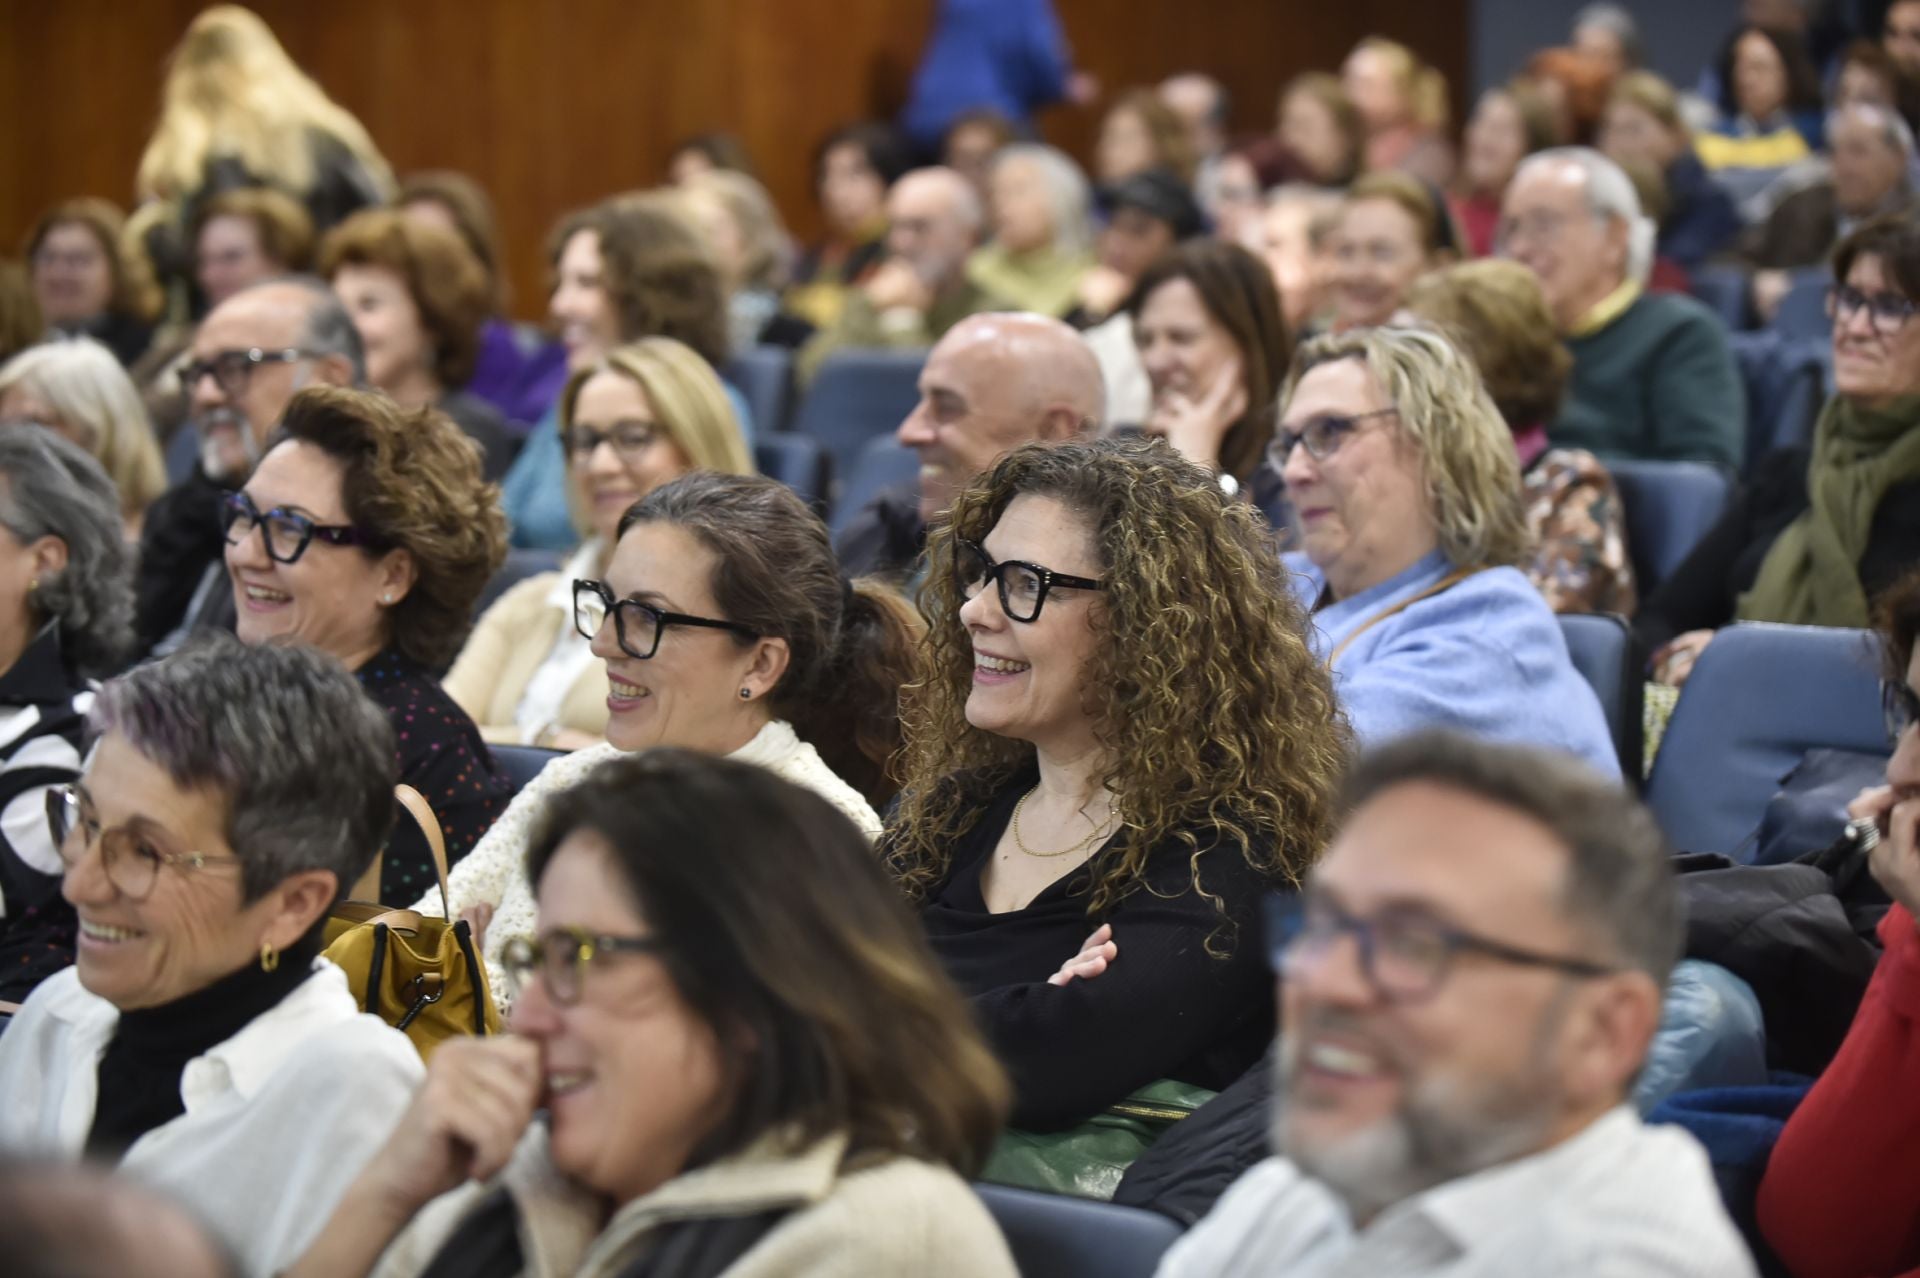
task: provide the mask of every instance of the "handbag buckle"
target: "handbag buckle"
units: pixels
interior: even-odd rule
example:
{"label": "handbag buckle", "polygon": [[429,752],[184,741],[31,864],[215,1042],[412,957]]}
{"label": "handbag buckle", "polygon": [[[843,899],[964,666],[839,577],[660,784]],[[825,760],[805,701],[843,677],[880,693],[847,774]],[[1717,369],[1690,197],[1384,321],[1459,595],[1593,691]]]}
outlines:
{"label": "handbag buckle", "polygon": [[415,977],[411,983],[416,995],[411,1007],[395,1025],[396,1029],[404,1032],[425,1008],[441,1000],[444,994],[444,981],[439,973],[424,973]]}

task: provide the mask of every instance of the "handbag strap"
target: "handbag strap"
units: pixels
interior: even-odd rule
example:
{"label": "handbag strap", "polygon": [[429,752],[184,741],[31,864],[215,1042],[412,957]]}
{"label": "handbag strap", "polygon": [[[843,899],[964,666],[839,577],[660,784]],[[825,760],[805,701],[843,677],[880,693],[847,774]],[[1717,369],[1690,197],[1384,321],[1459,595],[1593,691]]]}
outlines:
{"label": "handbag strap", "polygon": [[342,903],[331,912],[332,918],[358,925],[384,925],[393,930],[409,934],[418,934],[424,921],[416,911],[385,907],[376,902],[351,900]]}
{"label": "handbag strap", "polygon": [[443,918],[451,922],[448,861],[441,826],[428,801],[412,786],[401,784],[395,788],[396,799],[412,817],[423,833],[429,846],[434,863],[442,902]]}

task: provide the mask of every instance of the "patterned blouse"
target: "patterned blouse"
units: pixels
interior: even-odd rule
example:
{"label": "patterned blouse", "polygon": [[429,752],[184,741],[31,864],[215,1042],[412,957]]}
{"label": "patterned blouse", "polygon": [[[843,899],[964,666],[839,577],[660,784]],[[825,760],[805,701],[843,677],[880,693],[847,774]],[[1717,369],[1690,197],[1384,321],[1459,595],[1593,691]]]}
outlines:
{"label": "patterned blouse", "polygon": [[1551,449],[1541,454],[1523,474],[1523,498],[1527,524],[1536,544],[1531,562],[1520,565],[1556,613],[1609,612],[1631,617],[1637,605],[1636,588],[1625,540],[1623,506],[1612,477],[1593,453],[1578,449]]}
{"label": "patterned blouse", "polygon": [[[459,862],[506,808],[513,794],[508,778],[495,770],[492,756],[471,718],[452,701],[431,674],[389,647],[355,672],[367,692],[388,714],[395,731],[401,782],[417,789],[429,802],[441,825],[450,866]],[[383,860],[380,899],[389,906],[406,907],[437,883],[431,852],[421,831],[405,810],[397,810],[395,830]]]}

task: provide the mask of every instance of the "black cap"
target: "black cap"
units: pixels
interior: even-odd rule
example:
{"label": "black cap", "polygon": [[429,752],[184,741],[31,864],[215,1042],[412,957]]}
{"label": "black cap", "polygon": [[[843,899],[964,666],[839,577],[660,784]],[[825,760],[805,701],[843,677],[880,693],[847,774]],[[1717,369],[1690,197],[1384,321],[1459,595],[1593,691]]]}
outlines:
{"label": "black cap", "polygon": [[1159,168],[1139,173],[1103,188],[1097,193],[1101,211],[1109,216],[1121,208],[1136,209],[1168,224],[1173,230],[1176,240],[1185,240],[1201,234],[1206,228],[1206,219],[1188,187],[1173,174]]}

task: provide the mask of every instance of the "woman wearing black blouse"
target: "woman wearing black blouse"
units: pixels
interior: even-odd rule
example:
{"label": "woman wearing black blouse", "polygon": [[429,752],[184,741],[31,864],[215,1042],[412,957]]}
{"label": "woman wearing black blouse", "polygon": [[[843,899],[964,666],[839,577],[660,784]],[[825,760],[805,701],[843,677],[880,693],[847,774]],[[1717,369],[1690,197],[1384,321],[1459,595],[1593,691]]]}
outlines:
{"label": "woman wearing black blouse", "polygon": [[[442,825],[450,862],[463,857],[506,806],[512,794],[471,719],[440,688],[437,675],[460,649],[478,596],[505,556],[506,533],[496,486],[482,482],[478,447],[445,415],[433,409],[404,410],[382,395],[318,386],[296,394],[245,487],[225,500],[226,556],[237,615],[236,632],[245,643],[295,640],[325,651],[357,674],[367,693],[387,711],[395,732],[402,781],[424,794]],[[430,853],[418,827],[410,819],[399,821],[382,865],[380,900],[390,905],[410,905],[436,880]]]}
{"label": "woman wearing black blouse", "polygon": [[1135,438],[1015,450],[963,494],[929,545],[931,569],[921,603],[929,624],[927,678],[907,693],[908,777],[885,851],[951,976],[966,991],[1017,1087],[1013,1124],[1030,1129],[1069,1126],[1161,1077],[1219,1089],[1255,1062],[1273,1033],[1273,988],[1258,945],[1260,898],[1296,882],[1322,849],[1349,740],[1327,673],[1305,645],[1305,628],[1257,512],[1224,496],[1214,477],[1159,442]]}

